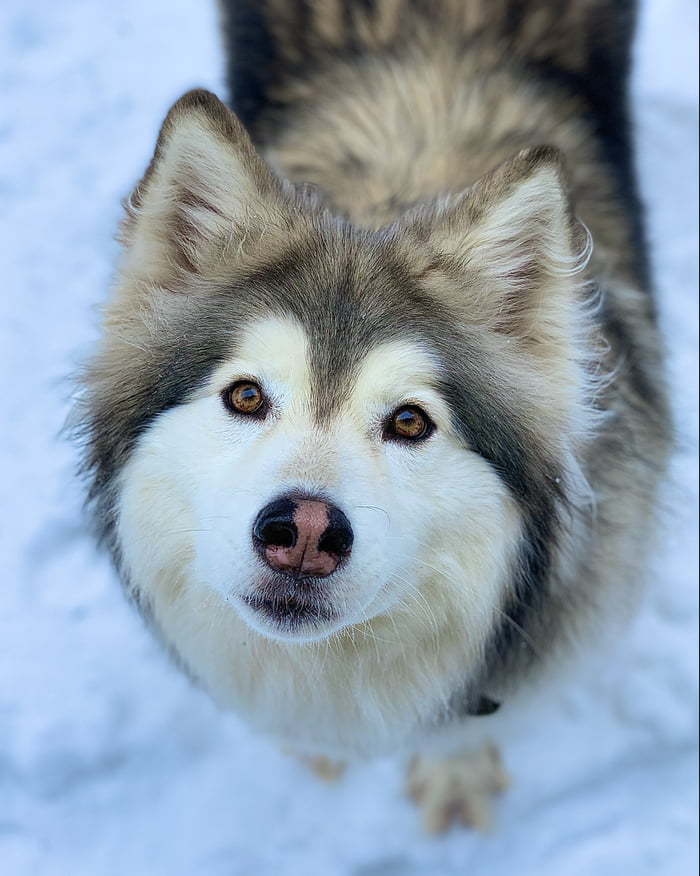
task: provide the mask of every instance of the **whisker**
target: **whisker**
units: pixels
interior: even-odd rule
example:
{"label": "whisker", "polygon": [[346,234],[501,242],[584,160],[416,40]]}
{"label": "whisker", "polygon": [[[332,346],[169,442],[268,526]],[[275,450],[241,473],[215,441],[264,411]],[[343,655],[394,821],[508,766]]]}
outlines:
{"label": "whisker", "polygon": [[379,512],[386,516],[389,528],[387,531],[388,532],[391,527],[391,517],[389,513],[384,509],[379,506],[362,504],[350,506],[354,509],[360,509],[371,510]]}
{"label": "whisker", "polygon": [[[532,650],[535,655],[540,655],[540,650],[524,628],[519,624],[505,611],[499,606],[493,602],[489,602],[489,608],[500,616],[514,629],[518,632],[522,639]],[[433,571],[447,579],[451,583],[457,583],[456,580],[446,569],[435,566],[423,560],[413,557],[407,557],[405,556],[398,559],[409,559]],[[413,588],[413,596],[422,598],[425,602],[425,597],[421,594],[415,584],[398,575],[394,575],[397,579],[402,581]]]}
{"label": "whisker", "polygon": [[510,626],[518,632],[523,640],[537,657],[542,656],[541,652],[527,632],[506,612],[499,607],[491,603],[490,608],[503,617]]}
{"label": "whisker", "polygon": [[[414,582],[395,573],[394,578],[402,582],[410,591],[400,602],[401,606],[408,610],[412,617],[420,620],[424,619],[431,633],[431,639],[433,640],[435,649],[439,649],[439,626],[433,610],[429,602]],[[422,604],[425,614],[421,616],[417,611],[411,611],[411,607],[407,602],[407,598],[412,598],[418,601]]]}

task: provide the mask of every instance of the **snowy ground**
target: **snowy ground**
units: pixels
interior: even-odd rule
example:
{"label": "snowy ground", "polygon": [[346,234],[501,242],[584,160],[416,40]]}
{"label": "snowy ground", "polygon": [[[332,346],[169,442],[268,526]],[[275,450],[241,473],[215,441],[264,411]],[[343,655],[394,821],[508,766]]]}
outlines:
{"label": "snowy ground", "polygon": [[692,0],[647,0],[635,81],[640,161],[680,432],[673,484],[667,495],[669,531],[654,567],[655,584],[643,610],[604,671],[593,667],[505,752],[517,785],[498,808],[499,829],[488,839],[458,832],[433,842],[419,836],[415,813],[400,795],[400,765],[390,760],[357,768],[337,786],[323,786],[230,716],[222,716],[171,667],[123,599],[105,559],[97,555],[81,529],[79,490],[71,475],[75,453],[58,438],[70,390],[64,378],[95,338],[94,304],[104,295],[117,249],[113,239],[121,199],[144,168],[165,109],[182,90],[197,83],[221,91],[221,61],[212,3],[161,0],[96,3],[89,0],[5,0],[0,7],[0,236],[2,251],[0,362],[6,382],[0,401],[1,554],[4,570],[0,594],[0,873],[4,876],[198,876],[298,876],[456,876],[460,874],[564,876],[682,876],[696,872],[697,614],[697,4]]}

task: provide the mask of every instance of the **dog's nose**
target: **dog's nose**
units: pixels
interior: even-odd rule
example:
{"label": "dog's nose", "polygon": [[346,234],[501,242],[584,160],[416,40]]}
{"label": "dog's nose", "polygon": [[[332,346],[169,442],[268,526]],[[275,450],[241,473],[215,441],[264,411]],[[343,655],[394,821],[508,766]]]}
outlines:
{"label": "dog's nose", "polygon": [[343,557],[347,557],[352,550],[353,534],[349,520],[339,508],[322,500],[310,498],[281,498],[270,503],[261,509],[253,524],[253,541],[260,555],[271,568],[277,571],[290,572],[300,577],[326,577],[335,571]]}

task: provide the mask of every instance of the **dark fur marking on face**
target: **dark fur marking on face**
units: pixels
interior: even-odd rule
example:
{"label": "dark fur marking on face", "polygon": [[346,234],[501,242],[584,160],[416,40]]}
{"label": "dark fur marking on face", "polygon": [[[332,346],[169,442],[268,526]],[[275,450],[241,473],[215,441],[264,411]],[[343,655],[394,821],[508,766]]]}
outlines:
{"label": "dark fur marking on face", "polygon": [[86,409],[88,414],[79,434],[86,446],[83,471],[90,474],[89,501],[96,503],[101,538],[111,545],[116,513],[114,509],[114,479],[128,459],[137,440],[157,416],[181,403],[192,394],[223,359],[230,345],[230,339],[224,331],[216,314],[192,307],[185,310],[175,331],[171,333],[162,332],[153,340],[151,348],[134,355],[131,361],[124,363],[124,372],[118,382],[112,382],[109,394],[99,396],[94,391]]}
{"label": "dark fur marking on face", "polygon": [[485,386],[475,387],[473,377],[470,383],[464,375],[452,373],[437,387],[454,413],[456,430],[462,435],[466,445],[490,463],[521,505],[528,506],[533,496],[533,483],[537,483],[540,492],[549,493],[551,483],[556,485],[559,475],[558,466],[548,458],[547,454],[536,437],[517,425],[518,417],[516,412],[509,410],[505,402]]}
{"label": "dark fur marking on face", "polygon": [[487,658],[484,678],[493,681],[508,677],[514,660],[521,668],[536,657],[529,645],[528,629],[538,624],[548,597],[552,557],[557,541],[557,531],[561,523],[560,515],[565,505],[564,483],[559,474],[559,467],[534,435],[525,432],[516,413],[506,409],[504,402],[484,387],[475,392],[461,376],[454,375],[438,387],[454,413],[456,428],[470,448],[481,455],[490,463],[516,499],[524,518],[524,533],[514,566],[511,587],[486,650]]}
{"label": "dark fur marking on face", "polygon": [[[541,656],[533,650],[532,640],[542,641],[539,634],[547,616],[551,594],[552,556],[556,548],[558,527],[562,524],[557,515],[557,496],[540,495],[538,503],[533,503],[526,520],[524,536],[519,550],[510,593],[501,609],[503,613],[499,618],[486,651],[486,674],[491,683],[511,678]],[[532,635],[536,629],[538,635]]]}

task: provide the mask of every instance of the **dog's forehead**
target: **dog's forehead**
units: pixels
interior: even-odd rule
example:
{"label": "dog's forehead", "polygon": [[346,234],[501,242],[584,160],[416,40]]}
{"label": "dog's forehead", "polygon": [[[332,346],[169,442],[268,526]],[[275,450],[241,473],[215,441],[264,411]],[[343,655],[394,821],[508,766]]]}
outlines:
{"label": "dog's forehead", "polygon": [[294,318],[279,316],[269,316],[253,320],[245,326],[241,333],[234,366],[243,375],[254,377],[263,377],[270,382],[284,385],[300,393],[308,393],[311,382],[309,366],[308,336],[302,326]]}
{"label": "dog's forehead", "polygon": [[384,373],[419,378],[435,367],[426,350],[437,349],[434,339],[449,330],[449,323],[439,306],[414,280],[409,269],[376,241],[328,235],[290,251],[286,258],[232,288],[218,316],[227,322],[234,345],[230,352],[237,358],[251,361],[262,362],[270,375],[274,370],[282,380],[306,384],[313,417],[319,422],[328,422],[347,400],[363,368],[373,370],[376,381]]}
{"label": "dog's forehead", "polygon": [[[418,339],[377,340],[376,344],[367,349],[348,351],[342,357],[336,349],[337,364],[344,363],[345,369],[336,368],[332,383],[322,366],[325,357],[314,354],[314,339],[297,319],[291,316],[269,316],[250,322],[243,330],[234,360],[220,368],[218,382],[229,377],[232,369],[243,375],[258,376],[273,385],[282,385],[318,417],[323,419],[346,403],[353,405],[371,399],[377,402],[399,403],[407,393],[414,393],[433,388],[438,380],[441,370],[439,362],[426,343]],[[343,338],[337,338],[337,349],[343,345]],[[337,385],[344,376],[343,385]]]}
{"label": "dog's forehead", "polygon": [[358,365],[354,377],[352,391],[353,399],[360,400],[373,397],[382,402],[395,403],[402,401],[407,393],[420,393],[428,390],[432,393],[439,382],[443,370],[437,357],[424,341],[416,339],[397,339],[383,342],[369,351]]}

